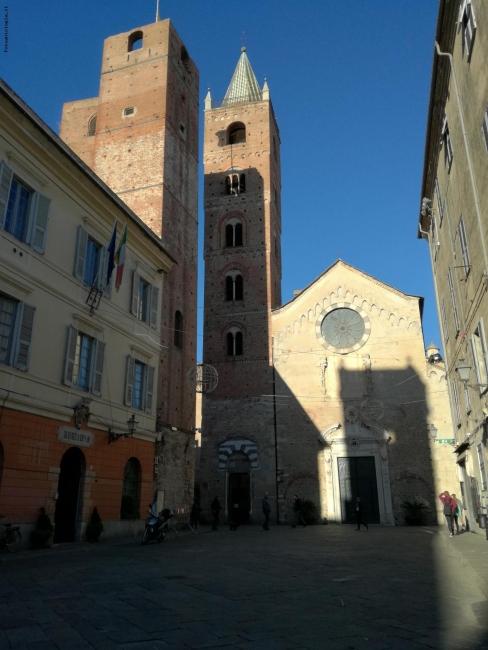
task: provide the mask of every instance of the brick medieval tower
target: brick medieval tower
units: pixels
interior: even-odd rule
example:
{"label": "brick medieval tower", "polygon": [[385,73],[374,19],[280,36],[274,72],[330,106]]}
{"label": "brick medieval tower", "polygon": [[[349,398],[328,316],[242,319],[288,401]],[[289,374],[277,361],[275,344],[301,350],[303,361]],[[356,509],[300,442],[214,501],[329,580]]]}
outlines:
{"label": "brick medieval tower", "polygon": [[195,393],[186,380],[186,374],[196,361],[197,211],[198,149],[198,103],[199,81],[198,71],[170,21],[164,20],[105,39],[99,97],[64,104],[60,135],[67,143],[138,216],[161,237],[166,248],[178,261],[165,280],[162,307],[162,347],[158,405],[162,422],[190,430],[195,426]]}
{"label": "brick medieval tower", "polygon": [[272,349],[270,322],[271,310],[281,304],[281,236],[279,133],[266,81],[261,91],[246,54],[246,47],[242,52],[224,100],[218,105],[207,95],[205,102],[205,131],[204,142],[205,276],[204,360],[218,370],[219,379],[217,389],[203,396],[202,421],[202,442],[199,484],[202,507],[207,511],[211,500],[218,494],[227,514],[244,522],[261,512],[260,501],[264,490],[268,490],[273,504],[276,490],[275,437],[272,405],[267,396],[273,392]]}

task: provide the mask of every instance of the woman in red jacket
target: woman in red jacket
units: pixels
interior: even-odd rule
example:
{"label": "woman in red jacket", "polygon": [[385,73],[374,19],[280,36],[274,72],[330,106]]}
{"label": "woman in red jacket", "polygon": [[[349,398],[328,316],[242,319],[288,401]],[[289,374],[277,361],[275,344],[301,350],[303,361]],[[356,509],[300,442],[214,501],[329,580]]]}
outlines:
{"label": "woman in red jacket", "polygon": [[455,499],[451,497],[448,491],[444,491],[446,492],[440,494],[439,498],[443,504],[443,513],[446,519],[449,530],[449,536],[452,537],[454,536],[453,524],[454,518],[454,512],[457,508],[457,504]]}

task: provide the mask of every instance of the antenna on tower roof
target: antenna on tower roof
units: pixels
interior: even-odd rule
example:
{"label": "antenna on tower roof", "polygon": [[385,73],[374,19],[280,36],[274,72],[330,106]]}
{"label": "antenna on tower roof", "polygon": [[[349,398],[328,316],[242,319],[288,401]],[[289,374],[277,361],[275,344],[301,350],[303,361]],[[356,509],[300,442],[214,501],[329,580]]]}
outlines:
{"label": "antenna on tower roof", "polygon": [[156,18],[155,22],[156,22],[160,21],[159,4],[159,0],[156,0]]}

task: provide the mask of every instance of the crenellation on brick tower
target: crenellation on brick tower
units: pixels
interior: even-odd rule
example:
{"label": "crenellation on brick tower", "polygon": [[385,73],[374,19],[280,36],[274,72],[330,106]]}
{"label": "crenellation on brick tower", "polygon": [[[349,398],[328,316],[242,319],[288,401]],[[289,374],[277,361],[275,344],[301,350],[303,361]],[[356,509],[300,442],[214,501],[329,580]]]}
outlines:
{"label": "crenellation on brick tower", "polygon": [[64,104],[60,136],[102,179],[162,240],[166,249],[179,261],[165,278],[162,305],[161,373],[158,394],[160,421],[190,430],[194,428],[195,410],[194,390],[185,377],[196,361],[197,230],[199,73],[170,20],[163,20],[107,38],[104,42],[99,97]]}
{"label": "crenellation on brick tower", "polygon": [[[217,369],[219,377],[218,388],[203,397],[202,416],[202,451],[200,481],[209,487],[207,492],[201,491],[202,505],[208,505],[205,498],[227,494],[225,506],[227,513],[234,488],[226,483],[219,461],[219,445],[236,436],[246,440],[256,441],[259,434],[263,471],[254,475],[255,485],[242,493],[250,494],[254,491],[258,500],[261,489],[272,490],[275,483],[272,412],[265,406],[262,414],[262,396],[272,394],[273,374],[271,362],[272,348],[270,321],[272,308],[281,305],[281,244],[279,132],[266,82],[263,90],[259,87],[244,47],[224,100],[218,105],[212,102],[209,92],[205,101],[204,163],[205,259],[204,361]],[[252,511],[252,503],[242,507]]]}

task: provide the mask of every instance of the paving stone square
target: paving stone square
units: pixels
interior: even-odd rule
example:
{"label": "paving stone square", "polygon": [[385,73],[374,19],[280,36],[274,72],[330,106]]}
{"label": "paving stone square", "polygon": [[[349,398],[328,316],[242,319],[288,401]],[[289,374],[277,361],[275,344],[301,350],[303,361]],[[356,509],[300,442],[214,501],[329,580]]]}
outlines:
{"label": "paving stone square", "polygon": [[[376,526],[358,533],[353,526],[330,526],[294,529],[274,526],[268,533],[257,526],[240,527],[235,533],[224,527],[215,532],[200,528],[197,534],[181,533],[169,535],[163,544],[141,545],[138,538],[103,541],[97,544],[68,544],[40,551],[22,551],[14,555],[0,554],[0,649],[51,650],[161,650],[165,648],[265,650],[415,650],[488,649],[488,600],[473,573],[458,557],[463,539],[450,539],[442,528],[400,528]],[[466,538],[464,545],[474,556],[480,546]]]}

